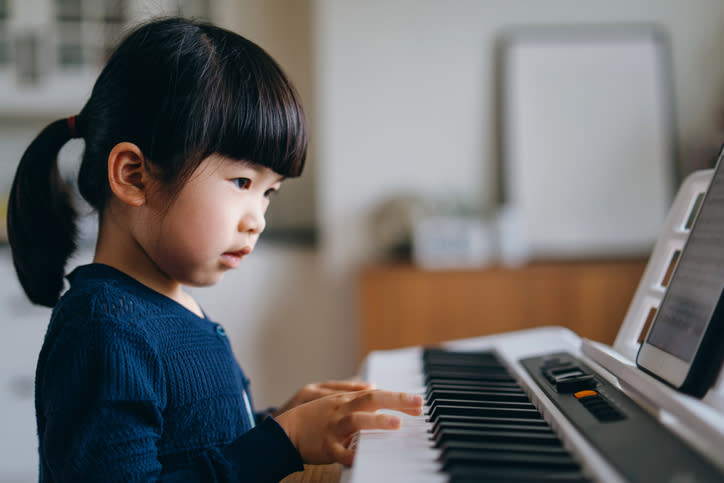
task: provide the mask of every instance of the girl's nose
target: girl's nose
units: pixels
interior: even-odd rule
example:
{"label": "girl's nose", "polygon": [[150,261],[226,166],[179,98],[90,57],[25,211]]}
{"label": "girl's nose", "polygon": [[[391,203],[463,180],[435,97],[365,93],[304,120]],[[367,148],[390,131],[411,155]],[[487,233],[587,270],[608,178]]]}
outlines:
{"label": "girl's nose", "polygon": [[265,222],[264,211],[258,208],[254,208],[246,211],[242,216],[237,229],[241,232],[246,232],[254,234],[259,234],[265,229]]}

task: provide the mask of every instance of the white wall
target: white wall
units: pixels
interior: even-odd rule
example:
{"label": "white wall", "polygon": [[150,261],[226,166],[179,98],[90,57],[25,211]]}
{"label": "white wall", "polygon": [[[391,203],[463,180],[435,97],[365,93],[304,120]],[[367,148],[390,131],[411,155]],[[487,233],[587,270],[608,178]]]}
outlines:
{"label": "white wall", "polygon": [[636,1],[582,2],[574,0],[553,0],[545,2],[500,0],[441,2],[432,0],[354,1],[319,0],[317,11],[319,101],[320,163],[320,209],[325,242],[325,259],[335,266],[351,267],[371,256],[366,215],[382,198],[408,192],[435,196],[453,192],[470,199],[486,200],[493,183],[490,167],[495,163],[494,74],[493,44],[497,36],[507,28],[523,24],[602,23],[611,22],[657,22],[670,32],[673,48],[679,135],[683,150],[709,132],[724,92],[724,64],[718,51],[724,46],[724,3],[714,0],[687,2],[684,16],[682,1]]}

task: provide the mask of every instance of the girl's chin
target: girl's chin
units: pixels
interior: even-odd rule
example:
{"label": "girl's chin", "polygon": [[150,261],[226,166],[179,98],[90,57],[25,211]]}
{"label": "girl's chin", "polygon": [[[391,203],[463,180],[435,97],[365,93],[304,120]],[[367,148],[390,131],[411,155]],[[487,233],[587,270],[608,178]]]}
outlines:
{"label": "girl's chin", "polygon": [[221,269],[206,271],[202,273],[198,273],[188,278],[191,278],[181,284],[194,287],[204,287],[211,286],[217,283],[221,280],[228,269],[221,267]]}

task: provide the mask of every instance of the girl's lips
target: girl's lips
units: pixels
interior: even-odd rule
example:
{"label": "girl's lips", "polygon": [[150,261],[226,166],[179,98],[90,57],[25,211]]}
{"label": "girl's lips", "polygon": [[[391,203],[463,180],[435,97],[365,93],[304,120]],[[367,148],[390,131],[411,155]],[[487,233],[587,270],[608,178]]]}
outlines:
{"label": "girl's lips", "polygon": [[221,258],[223,264],[230,268],[235,268],[239,265],[242,258],[252,252],[252,247],[245,247],[240,250],[232,252],[227,252],[222,254]]}

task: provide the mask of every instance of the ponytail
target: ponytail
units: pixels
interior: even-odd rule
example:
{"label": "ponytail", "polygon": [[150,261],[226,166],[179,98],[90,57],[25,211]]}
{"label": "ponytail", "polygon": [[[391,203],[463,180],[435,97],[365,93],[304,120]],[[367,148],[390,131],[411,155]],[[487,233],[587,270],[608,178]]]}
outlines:
{"label": "ponytail", "polygon": [[61,177],[57,165],[58,153],[65,143],[76,135],[75,116],[72,122],[66,119],[56,121],[48,125],[30,144],[19,163],[9,196],[7,220],[8,236],[14,264],[20,283],[31,302],[50,307],[55,305],[62,289],[66,262],[76,247],[76,215],[69,186]]}

